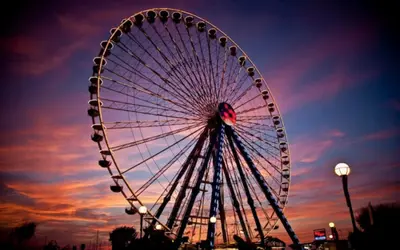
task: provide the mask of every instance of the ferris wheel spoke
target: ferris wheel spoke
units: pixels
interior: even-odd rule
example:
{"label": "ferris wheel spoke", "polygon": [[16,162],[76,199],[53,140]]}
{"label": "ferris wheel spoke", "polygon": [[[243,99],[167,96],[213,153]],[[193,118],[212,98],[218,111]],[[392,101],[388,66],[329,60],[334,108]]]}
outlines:
{"label": "ferris wheel spoke", "polygon": [[[255,141],[261,142],[265,142],[270,148],[275,149],[278,153],[279,155],[280,149],[276,146],[278,142],[278,141],[270,135],[263,132],[247,126],[241,125],[238,124],[236,127],[238,131],[242,133],[243,136],[247,135],[246,138],[251,140],[249,141],[253,142],[257,142]],[[272,154],[273,152],[260,146],[259,145],[260,148],[265,150],[265,152]],[[260,134],[261,135],[257,135],[250,132],[249,131],[259,132]],[[266,137],[268,137],[267,136],[273,139],[269,141]],[[265,137],[260,137],[263,136]],[[255,144],[257,143],[252,143]]]}
{"label": "ferris wheel spoke", "polygon": [[[254,175],[252,174],[250,169],[249,168],[245,168],[245,173],[247,177],[246,177],[249,181],[249,183],[253,183],[256,184],[257,182],[257,181]],[[270,188],[272,192],[279,201],[279,192],[277,192],[275,188],[274,189],[270,183],[267,183],[268,187]],[[268,221],[269,221],[268,213],[264,210],[264,206],[261,201],[261,200],[258,199],[258,201]],[[280,183],[278,179],[274,177],[273,177],[275,182],[280,186]],[[249,186],[254,190],[254,194],[256,192],[254,187],[253,185]],[[260,165],[262,164],[256,159],[255,162]],[[251,156],[254,157],[254,155],[250,153]],[[255,196],[258,198],[258,195]]]}
{"label": "ferris wheel spoke", "polygon": [[[233,101],[237,95],[237,94],[242,93],[241,89],[246,82],[248,82],[249,75],[248,77],[248,75],[244,73],[242,77],[238,80],[238,78],[240,74],[240,71],[232,85],[232,88],[228,96],[229,96],[228,101],[230,103],[234,103],[234,101]],[[250,82],[249,86],[250,88],[252,87],[252,83]],[[241,70],[243,69],[242,67]]]}
{"label": "ferris wheel spoke", "polygon": [[[183,100],[187,103],[189,103],[192,105],[196,104],[194,103],[193,103],[180,93],[183,91],[173,91],[174,89],[174,84],[165,77],[162,74],[151,67],[145,62],[137,56],[134,52],[129,49],[126,45],[118,43],[117,47],[118,46],[128,54],[138,61],[149,70],[163,82],[169,86],[172,90],[171,91],[167,91],[168,90],[160,85],[158,85],[158,86],[163,89],[163,90],[168,92],[173,96],[178,99]],[[166,74],[169,75],[168,70],[165,69],[158,61],[154,59],[161,69],[163,69]],[[132,69],[133,67],[129,64],[126,66]],[[150,53],[147,51],[146,49],[147,53]],[[127,36],[130,37],[132,36]],[[151,54],[150,55],[152,58]]]}
{"label": "ferris wheel spoke", "polygon": [[[277,191],[272,187],[272,183],[270,183],[266,182],[266,184],[272,193],[274,196],[275,194],[275,198],[279,200],[279,195]],[[263,170],[267,171],[265,167],[263,167],[263,165],[255,156],[252,152],[249,152],[250,157],[251,156],[255,163],[259,165]],[[275,176],[269,172],[268,173],[268,174],[276,184],[280,186],[281,182]],[[255,176],[252,175],[250,170],[248,169],[246,170],[255,181]]]}
{"label": "ferris wheel spoke", "polygon": [[[248,232],[251,238],[253,238],[253,233],[248,217],[245,207],[244,200],[244,198],[242,194],[243,187],[241,187],[241,183],[239,179],[237,171],[231,171],[232,177],[234,181],[233,182],[235,188],[238,196],[239,198],[239,204],[243,213],[245,222],[246,222]],[[234,163],[232,158],[231,158],[229,158],[230,161],[230,165],[233,169]]]}
{"label": "ferris wheel spoke", "polygon": [[[218,93],[218,89],[216,77],[216,72],[214,72],[214,66],[212,53],[211,48],[211,44],[210,44],[212,41],[210,37],[206,34],[208,50],[209,63],[209,67],[211,72],[212,80],[212,86],[214,87],[213,92],[215,97],[215,101],[219,102],[217,94]],[[219,59],[219,54],[216,52],[215,56],[217,60]],[[218,66],[218,61],[217,61],[216,62]],[[214,43],[218,44],[217,42]]]}
{"label": "ferris wheel spoke", "polygon": [[[205,98],[205,94],[204,89],[200,88],[200,90],[195,83],[199,81],[193,71],[191,67],[187,66],[190,65],[188,60],[183,56],[184,52],[182,51],[177,43],[173,37],[167,25],[164,25],[164,27],[167,32],[168,36],[170,40],[174,45],[174,47],[179,58],[180,62],[175,58],[178,66],[183,66],[184,73],[181,72],[181,76],[187,75],[190,79],[189,81],[188,81],[185,76],[184,78],[188,84],[193,91],[196,95],[196,98],[200,100],[203,104],[208,102]],[[179,33],[182,44],[184,46],[187,56],[188,52],[187,49],[183,42],[181,35]],[[174,26],[178,33],[179,31],[175,24]],[[194,78],[193,80],[192,75],[193,73]],[[170,53],[174,54],[173,52]]]}
{"label": "ferris wheel spoke", "polygon": [[[203,48],[205,45],[203,45],[201,37],[200,37],[202,33],[204,33],[207,41],[208,39],[207,32],[205,31],[202,32],[197,32],[198,44],[200,48],[200,54],[202,58],[201,62],[203,62],[203,66],[200,62],[205,73],[206,82],[208,83],[208,88],[210,91],[211,96],[212,100],[217,101],[216,99],[215,84],[213,85],[212,81],[211,76],[213,76],[211,70],[212,65],[211,61],[210,60],[207,64],[207,60]],[[208,46],[208,51],[210,54],[209,48]],[[209,61],[210,59],[212,57],[209,57]],[[214,85],[214,90],[213,88]]]}
{"label": "ferris wheel spoke", "polygon": [[187,150],[195,143],[196,139],[197,138],[193,138],[190,142],[185,145],[179,152],[174,155],[170,161],[161,168],[147,181],[141,186],[138,188],[136,193],[138,197],[142,193],[154,182],[170,168],[180,157],[184,155]]}
{"label": "ferris wheel spoke", "polygon": [[[208,128],[207,128],[203,138],[201,138],[199,146],[194,156],[184,180],[178,195],[176,199],[172,210],[168,218],[167,224],[169,228],[173,226],[175,222],[177,217],[181,217],[178,214],[179,211],[183,212],[183,209],[189,201],[189,195],[187,198],[183,203],[184,198],[185,200],[186,194],[187,189],[188,191],[190,181],[191,181],[196,165],[201,153],[201,149],[202,149],[209,132]],[[201,165],[206,164],[208,164],[203,162],[207,159],[203,159]],[[184,206],[181,205],[184,204]]]}
{"label": "ferris wheel spoke", "polygon": [[[183,64],[185,67],[187,73],[191,80],[192,81],[198,84],[195,84],[194,89],[198,89],[202,100],[206,102],[208,101],[207,99],[207,95],[206,91],[203,86],[201,78],[195,72],[192,68],[195,64],[191,55],[191,54],[186,46],[181,33],[178,28],[177,25],[173,25],[178,34],[180,43],[184,49],[185,53],[182,53],[182,52],[179,48],[179,46],[175,41],[175,40],[171,38],[172,39],[176,47],[180,50],[178,51],[178,55],[182,58],[184,62]],[[170,32],[168,28],[167,30],[169,34],[172,38],[172,36]],[[188,73],[189,70],[192,74]],[[194,79],[192,77],[193,75]]]}
{"label": "ferris wheel spoke", "polygon": [[[110,88],[106,87],[102,87],[102,88],[112,92],[117,93],[123,95],[127,97],[134,98],[135,102],[129,103],[125,102],[126,105],[136,107],[137,109],[144,108],[142,109],[156,110],[160,110],[161,112],[165,111],[166,112],[173,112],[191,116],[193,115],[193,112],[189,112],[188,110],[178,110],[171,107],[161,105],[160,103],[155,103],[147,99],[147,100],[143,98],[132,95]],[[111,102],[115,102],[115,100],[108,99],[106,98],[101,99],[103,100]],[[141,101],[141,103],[146,103],[144,104],[137,103],[136,100]]]}
{"label": "ferris wheel spoke", "polygon": [[254,164],[249,157],[245,149],[239,140],[237,135],[236,134],[232,128],[229,132],[232,136],[236,145],[237,145],[240,151],[252,173],[255,177],[265,196],[271,205],[279,219],[280,219],[287,232],[291,238],[294,243],[295,244],[299,244],[299,241],[293,230],[288,222],[286,218],[283,214],[282,210],[278,205],[269,188],[268,187],[267,183],[263,177],[256,168]]}
{"label": "ferris wheel spoke", "polygon": [[[130,84],[124,83],[120,81],[104,76],[102,76],[102,79],[104,79],[128,88],[131,88],[150,97],[154,97],[164,101],[184,110],[189,111],[190,111],[185,104],[177,102],[168,98],[166,98],[157,93],[154,92],[147,88],[141,87],[143,86],[138,85],[132,81],[119,75],[117,75],[132,84]],[[195,112],[196,114],[196,110],[192,110]]]}
{"label": "ferris wheel spoke", "polygon": [[112,150],[114,151],[118,151],[124,149],[125,149],[139,145],[145,143],[162,139],[166,137],[172,136],[172,135],[181,133],[189,130],[195,128],[197,128],[202,123],[197,123],[197,124],[181,128],[164,133],[149,137],[139,140],[132,142],[127,143],[120,145],[111,147]]}
{"label": "ferris wheel spoke", "polygon": [[230,176],[230,172],[227,168],[227,165],[224,158],[222,162],[222,167],[226,181],[230,194],[232,200],[232,204],[236,213],[238,216],[241,227],[244,233],[245,237],[247,241],[250,241],[250,236],[245,223],[244,217],[241,210],[238,198],[237,199],[236,193],[233,186],[233,182]]}
{"label": "ferris wheel spoke", "polygon": [[[166,92],[167,93],[171,95],[169,96],[176,98],[176,100],[180,100],[178,102],[184,101],[183,103],[186,101],[184,97],[182,100],[182,97],[171,91],[163,87],[159,84],[147,77],[142,74],[140,74],[142,78],[146,80],[155,85]],[[130,72],[134,73],[135,69],[131,66],[121,59],[124,64],[127,64],[127,66],[121,65],[119,64],[120,67]],[[168,80],[159,75],[155,74],[156,75],[163,81],[167,81]],[[117,62],[112,60],[113,59],[107,59],[110,61],[116,64],[118,64]],[[112,73],[116,74],[115,72]],[[186,103],[187,106],[187,101]],[[176,102],[175,100],[174,102]],[[196,107],[195,105],[194,107]]]}
{"label": "ferris wheel spoke", "polygon": [[217,42],[215,42],[216,58],[216,63],[215,68],[216,66],[216,72],[214,80],[215,81],[216,91],[217,100],[220,101],[219,97],[221,84],[220,79],[220,74],[219,61],[221,56],[220,53],[221,45]]}
{"label": "ferris wheel spoke", "polygon": [[220,84],[217,95],[219,98],[220,96],[223,101],[224,97],[224,92],[223,92],[225,80],[225,75],[227,68],[228,56],[229,58],[228,51],[228,50],[225,45],[224,48],[224,60],[223,65],[221,70],[222,70],[220,79],[218,79],[218,82],[220,82]]}
{"label": "ferris wheel spoke", "polygon": [[[168,34],[168,36],[171,41],[174,45],[176,51],[179,58],[184,63],[180,63],[176,56],[175,55],[171,50],[165,43],[163,39],[163,41],[166,48],[174,59],[175,59],[175,63],[179,66],[183,64],[184,66],[183,68],[187,76],[189,76],[190,80],[189,82],[186,78],[186,77],[181,77],[186,75],[182,72],[180,72],[180,76],[176,76],[180,79],[182,78],[186,80],[185,81],[189,86],[186,88],[188,93],[192,95],[192,98],[200,100],[203,105],[208,102],[207,101],[204,97],[204,93],[200,93],[196,87],[194,83],[199,81],[195,81],[191,78],[191,74],[188,72],[187,68],[187,64],[188,64],[187,60],[182,57],[182,51],[180,51],[179,47],[173,38],[167,26],[168,25],[164,25],[164,29]],[[158,35],[160,36],[160,35],[157,30]],[[195,96],[194,96],[191,94],[195,94]]]}
{"label": "ferris wheel spoke", "polygon": [[264,237],[262,227],[260,222],[254,205],[254,201],[250,192],[249,185],[246,180],[245,174],[241,166],[240,160],[233,143],[232,139],[229,135],[228,137],[229,145],[235,161],[244,190],[247,197],[247,201],[252,213],[256,226],[261,238],[261,244],[263,247],[264,243]]}
{"label": "ferris wheel spoke", "polygon": [[[258,195],[254,186],[257,182],[252,175],[249,169],[248,168],[244,168],[244,174],[248,184],[253,194],[253,197],[255,197],[257,201],[260,208],[268,222],[269,222],[269,219],[267,211],[264,208],[264,206],[261,201]],[[244,164],[240,159],[240,163],[244,166]]]}
{"label": "ferris wheel spoke", "polygon": [[246,116],[240,115],[239,117],[238,115],[237,121],[242,122],[247,122],[253,120],[259,121],[260,120],[270,119],[273,117],[270,115],[250,115]]}
{"label": "ferris wheel spoke", "polygon": [[108,130],[115,129],[123,129],[142,128],[160,127],[169,126],[191,125],[197,123],[194,121],[190,122],[186,121],[183,121],[179,119],[176,119],[172,120],[147,120],[127,121],[107,122],[103,122],[103,123]]}
{"label": "ferris wheel spoke", "polygon": [[[173,182],[170,182],[171,186],[167,194],[164,198],[162,203],[158,209],[156,213],[156,218],[159,218],[170,200],[173,194],[181,179],[187,170],[187,175],[184,181],[180,191],[176,199],[175,205],[180,205],[183,199],[184,194],[189,184],[190,179],[200,155],[202,149],[209,132],[209,129],[206,127],[201,134],[196,144],[189,155],[185,162],[177,173],[176,177]],[[174,213],[174,210],[177,210],[178,206],[174,206],[172,214]],[[153,220],[153,226],[156,222],[156,220]],[[173,224],[173,221],[171,226],[168,226],[171,228]]]}
{"label": "ferris wheel spoke", "polygon": [[[155,43],[143,28],[139,28],[139,29],[153,46],[170,68],[169,73],[170,77],[177,81],[177,84],[174,84],[174,88],[175,87],[184,93],[185,93],[188,98],[194,99],[196,98],[192,95],[193,91],[191,91],[181,79],[185,79],[186,78],[182,78],[183,73],[179,70],[179,67],[175,66],[170,62],[168,58]],[[155,27],[155,26],[151,25],[151,26],[162,42],[169,53],[171,57],[171,59],[175,59],[174,53],[172,52],[171,51],[160,34]],[[178,76],[175,71],[179,71],[179,72]],[[180,88],[179,86],[185,87],[183,88],[185,89]]]}
{"label": "ferris wheel spoke", "polygon": [[[193,98],[185,93],[189,92],[184,90],[185,89],[180,88],[180,86],[186,86],[180,81],[179,76],[177,79],[174,71],[178,69],[172,64],[164,53],[162,53],[160,49],[149,36],[142,28],[139,28],[139,29],[150,43],[152,44],[155,49],[159,54],[166,64],[168,65],[169,69],[168,69],[162,65],[160,61],[155,58],[134,36],[130,35],[127,36],[133,41],[161,68],[165,73],[167,75],[172,79],[175,81],[181,82],[181,84],[170,81],[166,82],[173,90],[177,90],[184,94],[185,94],[185,100],[188,101],[186,98]],[[153,71],[153,69],[148,67],[149,69]],[[161,39],[163,42],[162,38]]]}
{"label": "ferris wheel spoke", "polygon": [[211,135],[211,137],[210,142],[208,146],[204,161],[203,161],[201,166],[197,175],[197,178],[192,189],[192,191],[186,207],[185,206],[185,210],[178,233],[178,238],[181,238],[187,225],[195,200],[200,190],[199,188],[205,173],[207,169],[208,163],[213,149],[217,139],[217,136],[215,132]]}
{"label": "ferris wheel spoke", "polygon": [[[207,80],[207,75],[204,71],[204,67],[203,67],[199,57],[196,48],[195,44],[191,35],[190,28],[186,26],[186,34],[187,32],[189,43],[190,41],[191,49],[192,53],[191,53],[194,64],[197,68],[196,68],[195,72],[197,72],[200,79],[201,79],[199,83],[203,86],[206,92],[207,99],[208,103],[212,101],[212,96]],[[197,34],[199,33],[195,31]]]}
{"label": "ferris wheel spoke", "polygon": [[264,105],[260,105],[256,107],[254,107],[250,109],[245,110],[236,112],[237,115],[240,115],[248,113],[261,109],[265,108],[269,105],[265,104]]}
{"label": "ferris wheel spoke", "polygon": [[133,169],[134,169],[142,164],[168,150],[182,141],[188,138],[198,132],[204,127],[201,128],[195,131],[180,139],[174,143],[166,147],[162,150],[161,150],[154,154],[131,167],[123,171],[122,170],[122,174],[124,174]]}
{"label": "ferris wheel spoke", "polygon": [[223,86],[225,88],[221,88],[221,99],[224,101],[226,101],[228,97],[227,91],[228,93],[230,86],[231,88],[231,79],[232,71],[235,71],[232,69],[232,65],[235,65],[237,69],[238,66],[236,64],[236,57],[232,55],[228,55],[229,59],[228,60],[224,66],[225,67],[223,75],[221,80],[225,83]]}
{"label": "ferris wheel spoke", "polygon": [[162,117],[166,117],[179,119],[192,121],[194,120],[201,121],[201,118],[191,117],[186,116],[188,117],[174,115],[174,113],[170,114],[168,114],[168,110],[163,110],[167,112],[163,113],[155,113],[151,111],[157,110],[161,110],[163,109],[148,108],[148,110],[139,110],[140,107],[134,107],[138,105],[135,105],[131,104],[131,103],[105,99],[103,98],[104,103],[102,108],[105,109],[115,110],[128,112],[131,113],[135,113],[158,117],[158,116]]}
{"label": "ferris wheel spoke", "polygon": [[[282,174],[279,168],[269,160],[268,159],[264,157],[264,155],[254,148],[254,146],[247,141],[249,140],[243,140],[242,143],[246,144],[248,149],[266,162],[281,175]],[[278,184],[279,182],[280,181],[276,179],[272,173],[262,165],[252,153],[252,159],[256,161],[258,161],[259,165],[269,174],[267,175],[271,176]],[[243,136],[237,133],[235,134],[239,137],[241,137]],[[246,139],[245,137],[244,139]]]}
{"label": "ferris wheel spoke", "polygon": [[[253,101],[257,99],[255,98],[260,98],[262,96],[261,93],[260,93],[255,96],[250,98],[244,102],[240,104],[237,105],[239,106],[235,106],[235,105],[239,100],[240,102],[240,99],[236,99],[232,101],[232,107],[234,107],[234,110],[238,110],[247,104],[251,103]],[[247,92],[246,93],[244,92],[243,94],[246,94]],[[251,86],[248,87],[251,88]]]}
{"label": "ferris wheel spoke", "polygon": [[248,127],[257,129],[261,129],[261,131],[266,131],[264,130],[271,131],[276,132],[276,131],[275,127],[271,125],[265,124],[254,122],[253,122],[246,120],[240,120],[240,123],[237,123],[240,125],[245,124],[249,125]]}
{"label": "ferris wheel spoke", "polygon": [[[237,91],[232,99],[231,104],[233,106],[243,98],[248,92],[249,91],[254,87],[252,82],[250,82],[249,86],[243,91]],[[239,108],[244,105],[252,101],[256,98],[257,98],[262,95],[260,94],[258,94],[258,95],[254,97],[249,99],[249,100],[242,104],[241,104],[236,108]]]}
{"label": "ferris wheel spoke", "polygon": [[[263,155],[263,159],[265,158],[265,162],[266,160],[268,164],[269,164],[280,173],[281,172],[277,169],[279,168],[269,160],[267,160],[262,153],[257,150],[255,146],[259,146],[259,145],[255,143],[250,143],[246,141],[248,140],[252,140],[252,138],[247,137],[242,134],[239,136],[245,140],[245,144],[249,146],[249,150],[250,150],[258,155]],[[280,162],[276,155],[275,155],[269,151],[267,151],[263,148],[260,149],[262,149],[276,162]]]}
{"label": "ferris wheel spoke", "polygon": [[[252,125],[254,126],[248,126],[247,123],[242,123],[244,124],[237,124],[237,127],[243,130],[246,130],[246,133],[250,134],[248,135],[252,134],[252,136],[256,136],[248,131],[259,133],[258,134],[264,136],[259,140],[264,141],[268,144],[268,146],[274,147],[273,144],[277,144],[276,145],[280,142],[279,141],[275,135],[276,135],[276,131],[272,130],[268,130],[270,133],[266,133],[266,130],[260,129],[259,127]],[[275,147],[275,149],[279,150],[278,147]],[[272,132],[274,133],[271,134],[271,131]]]}
{"label": "ferris wheel spoke", "polygon": [[[255,156],[253,151],[250,151],[249,154],[254,161],[256,163],[260,166],[262,170],[266,171],[269,177],[271,177],[272,180],[275,181],[276,184],[280,186],[280,180],[279,180],[267,169],[264,166],[256,156]],[[275,196],[275,197],[279,197],[278,193],[273,187],[272,189],[272,185],[267,182],[265,183],[272,192]],[[250,173],[250,177],[251,175],[255,181],[256,180],[252,173],[251,173],[249,169],[246,169],[246,171]]]}
{"label": "ferris wheel spoke", "polygon": [[232,56],[233,59],[230,65],[231,65],[230,70],[228,76],[228,80],[227,89],[225,90],[226,96],[226,101],[228,102],[232,94],[235,90],[235,86],[238,84],[237,79],[238,77],[241,73],[243,69],[237,61],[238,60],[233,60],[238,58],[236,56]]}
{"label": "ferris wheel spoke", "polygon": [[[200,84],[202,84],[204,86],[207,93],[209,103],[210,102],[212,102],[212,92],[209,85],[208,84],[206,74],[200,60],[195,47],[192,36],[191,37],[190,31],[188,27],[186,27],[187,34],[189,38],[189,41],[191,46],[193,58],[195,63],[194,64],[197,68],[196,72],[198,72],[198,74],[201,79]],[[201,77],[200,71],[201,72],[203,77]]]}
{"label": "ferris wheel spoke", "polygon": [[[186,34],[188,37],[188,41],[191,47],[190,48],[191,53],[190,51],[189,53],[189,48],[184,44],[186,44],[183,39],[182,34],[176,24],[174,26],[179,36],[182,46],[185,50],[187,58],[189,61],[189,68],[192,73],[193,76],[196,80],[196,86],[200,86],[201,93],[205,102],[210,102],[209,95],[207,92],[207,88],[205,88],[203,79],[198,64],[199,63],[196,59],[196,51],[195,51],[193,42],[191,39],[190,33],[187,27],[184,27]],[[194,69],[193,71],[193,67],[195,67]],[[191,74],[188,75],[191,76]]]}

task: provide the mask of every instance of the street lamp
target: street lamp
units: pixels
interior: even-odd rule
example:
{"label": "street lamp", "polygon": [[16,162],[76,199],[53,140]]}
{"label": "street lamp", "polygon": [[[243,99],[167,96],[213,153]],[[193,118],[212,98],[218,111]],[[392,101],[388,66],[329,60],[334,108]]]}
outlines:
{"label": "street lamp", "polygon": [[345,163],[338,163],[335,167],[334,172],[340,177],[342,177],[342,181],[344,193],[346,200],[347,205],[349,209],[350,214],[353,228],[353,232],[359,231],[358,230],[356,226],[353,212],[351,203],[350,196],[348,190],[348,182],[347,178],[350,173],[350,166]]}
{"label": "street lamp", "polygon": [[[330,221],[329,226],[331,230],[331,235],[329,237],[331,238],[329,239],[339,240],[339,236],[334,223],[332,221],[331,223]],[[332,238],[330,237],[331,236],[332,236]]]}
{"label": "street lamp", "polygon": [[140,238],[142,238],[143,221],[143,217],[147,212],[147,208],[145,206],[141,206],[140,208],[139,206],[140,222]]}
{"label": "street lamp", "polygon": [[156,230],[161,230],[162,228],[163,227],[159,224],[156,225]]}

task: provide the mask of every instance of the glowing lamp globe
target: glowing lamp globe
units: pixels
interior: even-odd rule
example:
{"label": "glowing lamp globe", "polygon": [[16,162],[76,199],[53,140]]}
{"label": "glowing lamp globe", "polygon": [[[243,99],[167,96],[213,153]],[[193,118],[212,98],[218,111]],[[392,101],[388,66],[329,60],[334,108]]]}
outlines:
{"label": "glowing lamp globe", "polygon": [[335,170],[335,173],[339,176],[349,175],[350,173],[350,167],[345,163],[338,163],[335,167],[334,172]]}
{"label": "glowing lamp globe", "polygon": [[211,224],[212,223],[216,223],[216,217],[214,216],[213,215],[210,219]]}
{"label": "glowing lamp globe", "polygon": [[330,221],[329,226],[331,228],[335,227],[335,225],[332,221],[331,223]]}
{"label": "glowing lamp globe", "polygon": [[333,239],[333,235],[329,235],[329,238],[332,239]]}
{"label": "glowing lamp globe", "polygon": [[139,214],[143,215],[147,213],[147,208],[145,206],[141,206],[140,208],[139,206]]}
{"label": "glowing lamp globe", "polygon": [[162,228],[163,227],[159,224],[156,225],[156,230],[161,230]]}

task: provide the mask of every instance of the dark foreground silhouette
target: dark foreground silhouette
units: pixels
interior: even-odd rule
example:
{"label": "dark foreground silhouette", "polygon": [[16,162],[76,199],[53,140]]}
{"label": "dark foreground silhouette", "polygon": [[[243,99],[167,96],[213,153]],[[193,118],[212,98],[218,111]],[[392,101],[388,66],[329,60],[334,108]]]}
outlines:
{"label": "dark foreground silhouette", "polygon": [[[359,250],[392,249],[394,245],[397,245],[398,231],[398,225],[400,225],[400,206],[396,203],[382,204],[374,206],[361,208],[356,218],[356,220],[359,226],[359,230],[349,234],[349,240],[354,250]],[[158,250],[162,249],[169,250],[176,250],[178,244],[172,239],[165,235],[165,231],[159,230],[145,229],[145,233],[143,239],[138,239],[138,234],[135,228],[124,226],[115,228],[110,234],[109,240],[113,250]],[[30,244],[30,240],[34,237],[36,230],[37,224],[33,222],[27,222],[15,228],[8,233],[1,232],[0,245],[0,250],[60,250],[64,249],[81,250],[87,250],[85,244],[81,244],[79,247],[75,246],[69,247],[70,246],[60,247],[55,240],[51,240],[44,246],[39,246]],[[235,234],[234,237],[236,242],[235,246],[241,250],[251,250],[256,249],[256,245],[247,242]],[[266,237],[267,242],[281,242],[278,238]],[[185,250],[199,249],[194,245],[187,245]],[[264,249],[271,249],[269,245]]]}

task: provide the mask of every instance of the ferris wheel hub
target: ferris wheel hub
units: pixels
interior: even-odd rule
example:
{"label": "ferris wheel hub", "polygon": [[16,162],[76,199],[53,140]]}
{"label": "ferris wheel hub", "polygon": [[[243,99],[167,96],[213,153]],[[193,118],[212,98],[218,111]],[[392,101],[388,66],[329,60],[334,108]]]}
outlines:
{"label": "ferris wheel hub", "polygon": [[222,121],[227,125],[232,126],[236,124],[236,114],[234,110],[230,104],[223,102],[218,105],[218,113]]}

